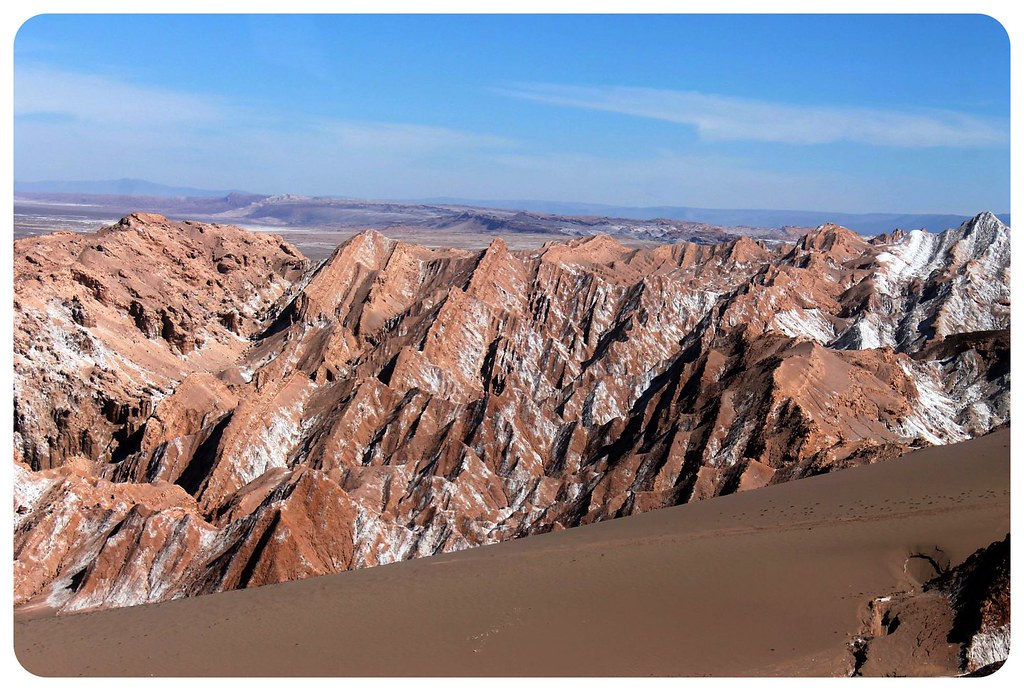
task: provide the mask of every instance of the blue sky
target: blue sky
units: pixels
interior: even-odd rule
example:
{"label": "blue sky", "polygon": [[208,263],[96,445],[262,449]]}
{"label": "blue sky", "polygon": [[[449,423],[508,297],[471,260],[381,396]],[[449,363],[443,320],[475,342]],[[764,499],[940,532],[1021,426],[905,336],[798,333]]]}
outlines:
{"label": "blue sky", "polygon": [[141,178],[172,185],[392,199],[444,196],[486,199],[537,199],[632,205],[961,213],[1009,210],[1009,42],[1000,24],[982,15],[903,16],[43,16],[28,20],[15,40],[15,177],[18,181]]}

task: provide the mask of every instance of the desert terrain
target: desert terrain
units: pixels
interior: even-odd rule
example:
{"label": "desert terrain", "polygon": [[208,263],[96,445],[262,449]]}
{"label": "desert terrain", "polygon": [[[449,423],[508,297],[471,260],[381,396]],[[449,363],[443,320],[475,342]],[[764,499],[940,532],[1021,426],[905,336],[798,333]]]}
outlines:
{"label": "desert terrain", "polygon": [[748,236],[775,242],[798,237],[810,228],[712,224],[698,221],[648,217],[620,218],[607,215],[558,214],[502,208],[484,208],[464,204],[396,202],[288,195],[260,195],[236,192],[218,196],[146,196],[119,194],[22,192],[16,195],[14,239],[61,230],[92,232],[140,208],[175,219],[237,224],[258,232],[281,233],[313,261],[325,260],[336,246],[368,228],[378,229],[394,239],[426,246],[484,249],[494,237],[501,237],[513,249],[537,248],[546,242],[607,233],[629,246],[648,246],[668,242],[688,241],[708,244]]}
{"label": "desert terrain", "polygon": [[[889,634],[872,633],[872,614],[882,599],[924,594],[923,586],[937,575],[930,558],[945,572],[1009,532],[1009,433],[1005,429],[973,441],[917,451],[901,459],[580,528],[386,566],[253,589],[95,613],[15,618],[15,646],[20,662],[34,674],[118,676],[543,675],[835,676],[853,674],[949,675],[959,672],[960,646],[944,641],[954,615],[944,602],[931,619],[915,618],[913,603],[902,603],[901,624]],[[852,651],[860,639],[868,639],[866,659],[858,663]]]}
{"label": "desert terrain", "polygon": [[11,610],[17,686],[76,683],[109,686],[157,676],[209,684],[351,683],[482,684],[616,685],[635,677],[716,677],[728,688],[752,678],[916,677],[922,687],[965,677],[1010,678],[1011,334],[1011,27],[996,7],[979,14],[457,14],[34,14],[12,31],[13,123],[11,277]]}
{"label": "desert terrain", "polygon": [[[740,237],[724,242],[630,246],[607,235],[579,237],[520,250],[495,237],[484,248],[426,247],[364,230],[314,262],[280,235],[136,212],[98,231],[34,235],[15,242],[14,605],[21,632],[137,615],[270,592],[332,577],[399,583],[433,584],[419,604],[394,591],[340,595],[344,611],[391,626],[416,631],[447,615],[457,639],[484,640],[519,627],[508,646],[541,647],[538,627],[582,642],[583,603],[666,642],[637,642],[625,667],[566,667],[566,660],[530,654],[537,674],[957,674],[998,662],[1006,640],[1000,540],[1007,537],[1005,465],[1009,418],[1009,228],[987,212],[942,233],[898,231],[869,239],[829,223],[786,243]],[[719,620],[739,638],[820,609],[832,628],[783,626],[796,641],[749,654],[729,663],[690,639]],[[400,674],[428,674],[517,673],[472,646],[475,667],[447,650],[386,668]],[[918,626],[963,638],[956,645],[932,638],[903,650],[904,638]],[[497,583],[512,602],[456,607],[455,595],[488,600],[486,583]],[[53,631],[18,649],[48,658]],[[382,674],[364,654],[354,668],[324,674]],[[736,627],[755,605],[766,617],[763,627]],[[773,568],[767,556],[814,545]],[[242,668],[196,667],[194,674],[239,674]],[[668,656],[669,640],[701,654]],[[81,657],[84,673],[115,673]],[[375,624],[330,639],[373,635]],[[491,566],[485,546],[506,543]],[[237,665],[230,650],[208,664]],[[683,612],[686,632],[669,633]],[[230,633],[215,617],[211,635]]]}

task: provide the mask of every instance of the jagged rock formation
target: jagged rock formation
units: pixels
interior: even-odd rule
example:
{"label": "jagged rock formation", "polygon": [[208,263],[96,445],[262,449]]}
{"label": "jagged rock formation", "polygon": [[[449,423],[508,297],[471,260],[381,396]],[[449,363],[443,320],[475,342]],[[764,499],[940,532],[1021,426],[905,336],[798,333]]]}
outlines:
{"label": "jagged rock formation", "polygon": [[[790,245],[771,246],[746,238],[718,245],[675,244],[637,251],[603,235],[514,253],[498,238],[483,252],[415,247],[369,231],[351,239],[315,270],[302,275],[303,257],[277,238],[138,215],[96,236],[49,235],[16,244],[16,456],[22,459],[16,495],[16,605],[77,609],[144,602],[293,579],[458,549],[640,512],[897,456],[911,447],[964,440],[1009,421],[1009,230],[989,213],[937,236],[918,231],[868,240],[830,224]],[[47,541],[61,531],[59,550]]]}
{"label": "jagged rock formation", "polygon": [[138,434],[157,403],[191,372],[215,372],[235,362],[249,345],[248,337],[261,327],[263,313],[306,268],[302,257],[277,237],[254,234],[236,228],[172,222],[156,215],[134,214],[95,235],[60,233],[18,241],[16,248],[14,360],[15,376],[15,447],[34,469],[61,466],[69,456],[81,455],[102,464],[121,460],[128,438]]}
{"label": "jagged rock formation", "polygon": [[908,583],[909,590],[875,598],[866,605],[863,631],[851,643],[854,660],[854,674],[858,676],[892,676],[983,675],[996,671],[1008,657],[1010,638],[1010,535],[980,550],[950,570],[941,553],[910,555],[907,570],[927,573],[929,577],[924,583]]}

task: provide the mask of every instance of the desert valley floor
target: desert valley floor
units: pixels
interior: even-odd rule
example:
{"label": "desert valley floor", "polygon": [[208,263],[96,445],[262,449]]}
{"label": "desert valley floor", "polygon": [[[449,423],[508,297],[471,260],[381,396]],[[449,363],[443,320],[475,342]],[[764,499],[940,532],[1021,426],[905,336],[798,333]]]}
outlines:
{"label": "desert valley floor", "polygon": [[[1004,430],[967,443],[918,451],[903,459],[585,527],[386,566],[301,581],[144,606],[60,617],[28,616],[15,621],[17,656],[28,670],[43,675],[319,676],[324,675],[599,675],[833,676],[850,674],[855,667],[854,639],[869,638],[863,674],[948,674],[955,667],[955,646],[944,641],[950,625],[949,613],[933,614],[911,597],[931,577],[926,556],[947,568],[1009,533],[1009,433]],[[873,632],[871,604],[890,597],[904,623],[889,635]],[[929,639],[924,647],[911,642],[924,632]]]}

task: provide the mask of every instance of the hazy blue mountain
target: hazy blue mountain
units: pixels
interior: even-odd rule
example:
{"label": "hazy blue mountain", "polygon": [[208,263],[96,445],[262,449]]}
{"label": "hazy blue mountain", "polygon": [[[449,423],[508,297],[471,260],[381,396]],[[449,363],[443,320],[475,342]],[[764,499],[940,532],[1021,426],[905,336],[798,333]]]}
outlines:
{"label": "hazy blue mountain", "polygon": [[[777,228],[785,226],[814,227],[827,222],[837,223],[863,234],[874,234],[891,231],[896,228],[908,229],[925,228],[934,232],[956,227],[982,210],[973,210],[971,215],[939,214],[863,213],[859,214],[821,211],[748,209],[718,209],[668,206],[634,207],[587,203],[534,200],[493,200],[441,197],[428,199],[394,200],[414,203],[456,205],[572,216],[592,216],[644,220],[659,218],[731,227],[744,226],[763,228]],[[15,194],[80,194],[158,197],[222,198],[230,194],[240,194],[239,190],[213,190],[165,185],[144,180],[123,178],[118,180],[15,182]],[[995,214],[1003,223],[1010,224],[1010,215],[1006,213]]]}
{"label": "hazy blue mountain", "polygon": [[[693,207],[627,207],[597,204],[532,200],[477,200],[446,197],[416,200],[425,203],[458,204],[492,208],[567,215],[587,215],[639,219],[665,218],[674,220],[697,221],[715,225],[764,227],[803,226],[815,227],[827,222],[837,223],[863,234],[874,234],[891,231],[896,228],[911,229],[924,228],[935,231],[956,227],[975,215],[937,214],[866,213],[861,214],[821,211],[747,209],[713,209]],[[1005,224],[1009,225],[1011,216],[1007,213],[995,214]]]}

